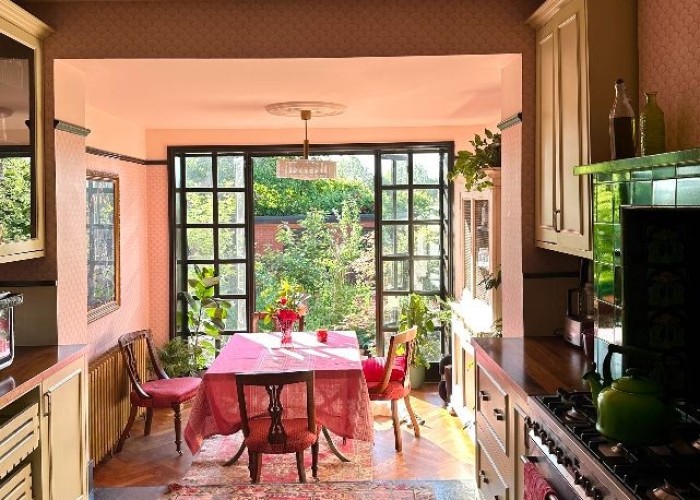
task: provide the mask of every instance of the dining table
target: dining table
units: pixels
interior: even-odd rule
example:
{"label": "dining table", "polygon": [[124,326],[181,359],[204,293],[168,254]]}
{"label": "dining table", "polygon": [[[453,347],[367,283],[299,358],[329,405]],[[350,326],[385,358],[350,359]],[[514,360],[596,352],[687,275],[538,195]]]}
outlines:
{"label": "dining table", "polygon": [[[329,431],[343,438],[373,442],[372,416],[366,381],[362,371],[361,358],[357,337],[354,331],[329,331],[326,342],[318,342],[315,332],[294,332],[292,346],[281,346],[281,333],[275,332],[237,333],[229,339],[203,377],[202,382],[195,397],[184,434],[186,443],[194,455],[201,447],[204,439],[216,434],[229,435],[242,430],[236,383],[236,374],[263,373],[276,373],[289,371],[312,370],[314,374],[314,405],[316,418],[333,452],[342,460],[347,461],[335,447],[330,437]],[[285,386],[283,404],[292,407],[303,403],[305,387],[298,384]],[[243,450],[242,446],[238,454],[230,462],[235,462]]]}

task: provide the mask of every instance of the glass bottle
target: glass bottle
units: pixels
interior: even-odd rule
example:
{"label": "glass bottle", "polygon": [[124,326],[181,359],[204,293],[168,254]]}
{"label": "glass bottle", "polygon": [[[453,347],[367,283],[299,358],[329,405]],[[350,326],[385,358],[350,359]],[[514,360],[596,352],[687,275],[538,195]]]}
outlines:
{"label": "glass bottle", "polygon": [[643,110],[640,114],[640,149],[641,155],[651,155],[665,152],[665,132],[664,113],[658,105],[656,98],[657,92],[647,92],[645,95],[645,106]]}
{"label": "glass bottle", "polygon": [[636,152],[635,116],[634,111],[626,94],[626,87],[623,79],[617,79],[615,86],[615,99],[609,115],[609,128],[611,148],[611,156],[613,160],[634,157]]}

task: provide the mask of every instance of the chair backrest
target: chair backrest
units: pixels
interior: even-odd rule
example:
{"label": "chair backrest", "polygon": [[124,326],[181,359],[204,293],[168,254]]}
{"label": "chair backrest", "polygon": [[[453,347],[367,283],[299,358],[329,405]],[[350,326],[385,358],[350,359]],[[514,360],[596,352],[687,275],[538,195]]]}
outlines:
{"label": "chair backrest", "polygon": [[282,392],[285,385],[301,383],[306,383],[306,414],[309,432],[316,432],[316,421],[314,399],[314,371],[297,371],[295,372],[240,374],[236,374],[236,380],[238,400],[241,417],[241,423],[244,436],[248,437],[250,433],[248,407],[245,397],[245,386],[252,386],[264,387],[269,397],[269,403],[267,409],[271,419],[271,424],[268,434],[268,442],[272,444],[285,444],[287,437],[282,418],[284,410],[281,399]]}
{"label": "chair backrest", "polygon": [[[417,326],[415,325],[409,329],[391,335],[382,380],[375,390],[380,393],[385,391],[389,383],[397,354],[397,349],[400,345],[404,344],[404,354],[406,361],[406,371],[408,371],[409,366],[412,355],[414,341],[417,334]],[[403,385],[406,385],[410,379],[404,375]]]}
{"label": "chair backrest", "polygon": [[[264,311],[255,311],[252,316],[252,320],[250,330],[251,333],[255,333],[259,331],[258,324],[260,321],[264,321],[271,313]],[[298,331],[304,331],[304,316],[299,316],[299,319],[297,321],[298,327]]]}
{"label": "chair backrest", "polygon": [[163,369],[154,347],[150,330],[142,330],[123,335],[119,337],[118,342],[133,389],[143,398],[149,397],[141,387],[142,381],[138,370],[136,350],[139,343],[145,342],[147,347],[151,364],[156,375],[160,379],[167,379],[169,378]]}

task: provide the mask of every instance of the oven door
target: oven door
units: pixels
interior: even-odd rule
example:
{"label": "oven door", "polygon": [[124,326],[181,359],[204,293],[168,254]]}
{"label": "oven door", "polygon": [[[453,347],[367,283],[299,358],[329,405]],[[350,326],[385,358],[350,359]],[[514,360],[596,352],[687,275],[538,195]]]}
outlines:
{"label": "oven door", "polygon": [[555,492],[555,496],[549,496],[546,500],[577,500],[583,497],[575,490],[567,479],[568,472],[564,469],[562,465],[558,465],[555,457],[544,450],[530,434],[529,440],[529,445],[530,455],[521,457],[522,462],[530,462],[536,465],[539,472],[549,483],[552,488]]}

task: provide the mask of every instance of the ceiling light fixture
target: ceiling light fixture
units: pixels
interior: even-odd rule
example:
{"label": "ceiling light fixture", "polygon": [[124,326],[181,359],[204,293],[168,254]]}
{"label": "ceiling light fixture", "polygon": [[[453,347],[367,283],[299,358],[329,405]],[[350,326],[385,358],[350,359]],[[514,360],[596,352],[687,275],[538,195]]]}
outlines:
{"label": "ceiling light fixture", "polygon": [[305,136],[303,146],[303,158],[299,159],[283,158],[277,160],[277,178],[290,178],[308,180],[336,177],[336,162],[331,160],[309,159],[308,122],[312,117],[322,117],[339,115],[347,108],[343,104],[315,101],[294,101],[271,104],[265,107],[269,113],[279,116],[300,116],[304,123]]}

